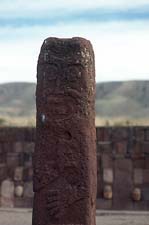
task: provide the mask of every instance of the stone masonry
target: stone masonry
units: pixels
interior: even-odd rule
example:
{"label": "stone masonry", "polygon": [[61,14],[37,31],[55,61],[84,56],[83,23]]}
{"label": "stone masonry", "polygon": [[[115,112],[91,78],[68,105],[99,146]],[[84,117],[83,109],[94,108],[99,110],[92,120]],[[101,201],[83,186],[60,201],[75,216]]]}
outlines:
{"label": "stone masonry", "polygon": [[[149,131],[149,127],[100,127],[96,128],[97,138],[97,163],[98,169],[97,184],[97,208],[112,210],[110,209],[140,210],[149,210]],[[1,207],[7,206],[8,207],[32,207],[33,194],[32,185],[32,154],[34,150],[35,136],[36,128],[0,128],[0,191],[1,189],[0,197],[5,196],[0,202]],[[141,198],[138,202],[133,200],[133,195],[137,193],[138,196],[138,187],[141,192]],[[108,198],[104,198],[104,192],[112,189],[113,195],[111,199],[111,193],[105,193]],[[7,190],[5,191],[4,185],[8,186]],[[10,159],[14,162],[10,164]],[[11,158],[9,157],[11,152]],[[139,195],[138,197],[135,199],[139,199]],[[14,193],[13,190],[13,185],[14,187]]]}

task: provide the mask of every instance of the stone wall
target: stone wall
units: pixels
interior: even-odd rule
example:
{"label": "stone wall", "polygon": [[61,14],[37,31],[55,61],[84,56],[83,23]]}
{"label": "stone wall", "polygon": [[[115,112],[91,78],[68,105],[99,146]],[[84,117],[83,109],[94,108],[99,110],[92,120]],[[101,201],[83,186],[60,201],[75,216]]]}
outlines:
{"label": "stone wall", "polygon": [[0,128],[0,179],[1,189],[0,194],[0,203],[1,207],[31,207],[32,205],[33,194],[32,187],[33,170],[32,169],[32,154],[34,149],[35,135],[35,129],[31,128]]}
{"label": "stone wall", "polygon": [[[130,210],[149,210],[149,127],[132,127],[123,128],[117,127],[113,128],[111,127],[107,128],[101,127],[97,129],[97,153],[98,175],[97,206],[97,208],[103,209]],[[0,199],[1,207],[32,207],[33,192],[32,189],[32,178],[33,174],[32,167],[32,154],[34,150],[35,134],[35,128],[0,128]]]}
{"label": "stone wall", "polygon": [[104,209],[129,210],[149,210],[149,127],[133,127],[122,128],[118,127],[112,128],[107,128],[101,127],[97,129],[97,149],[98,171],[98,185],[97,204],[97,208]]}

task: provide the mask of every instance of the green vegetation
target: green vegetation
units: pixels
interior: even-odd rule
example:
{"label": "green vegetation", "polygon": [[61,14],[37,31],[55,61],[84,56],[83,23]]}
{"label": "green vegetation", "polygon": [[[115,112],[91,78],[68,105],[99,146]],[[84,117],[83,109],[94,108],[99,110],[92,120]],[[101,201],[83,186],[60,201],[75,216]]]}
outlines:
{"label": "green vegetation", "polygon": [[[149,125],[149,81],[131,81],[129,82],[117,82],[97,83],[96,92],[96,125],[110,126],[112,125],[116,126],[141,125]],[[35,106],[35,94],[36,84],[32,83],[9,83],[5,84],[0,84],[0,126],[15,126],[35,126],[35,115],[36,111]]]}

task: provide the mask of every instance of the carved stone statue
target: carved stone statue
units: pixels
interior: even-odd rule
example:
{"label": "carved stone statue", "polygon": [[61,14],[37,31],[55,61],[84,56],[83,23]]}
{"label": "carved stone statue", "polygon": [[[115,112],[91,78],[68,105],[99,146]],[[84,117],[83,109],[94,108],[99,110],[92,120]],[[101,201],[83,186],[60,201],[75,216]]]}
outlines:
{"label": "carved stone statue", "polygon": [[48,38],[43,43],[39,57],[37,69],[37,88],[36,93],[37,115],[37,120],[36,143],[33,163],[34,169],[34,189],[35,195],[34,199],[33,220],[33,225],[71,224],[84,225],[95,225],[95,219],[96,182],[96,164],[95,125],[94,121],[95,117],[94,103],[95,99],[95,85],[94,54],[90,42],[82,38],[63,39],[53,38]]}

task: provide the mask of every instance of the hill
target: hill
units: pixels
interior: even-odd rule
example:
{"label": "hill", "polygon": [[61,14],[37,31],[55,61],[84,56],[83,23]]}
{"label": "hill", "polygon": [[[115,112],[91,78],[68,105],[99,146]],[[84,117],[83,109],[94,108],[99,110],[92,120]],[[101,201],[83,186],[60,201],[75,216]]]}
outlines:
{"label": "hill", "polygon": [[[122,123],[122,121],[129,123],[130,121],[134,121],[142,123],[149,124],[149,81],[130,81],[126,82],[117,82],[97,83],[96,88],[96,114],[97,118],[96,121],[98,125],[112,124],[112,121],[117,121],[117,123]],[[36,85],[33,83],[7,83],[0,85],[0,124],[5,123],[9,125],[35,125],[35,93]]]}
{"label": "hill", "polygon": [[17,82],[19,83],[11,83],[1,84],[0,87],[0,122],[2,125],[6,122],[9,125],[34,125],[35,123],[35,91],[36,85],[33,83],[23,83]]}

